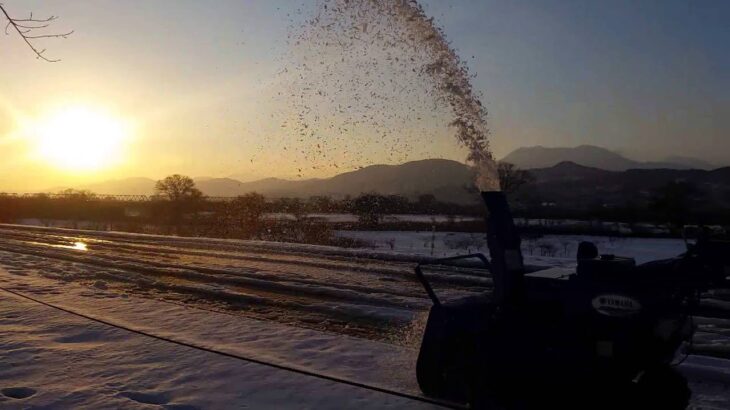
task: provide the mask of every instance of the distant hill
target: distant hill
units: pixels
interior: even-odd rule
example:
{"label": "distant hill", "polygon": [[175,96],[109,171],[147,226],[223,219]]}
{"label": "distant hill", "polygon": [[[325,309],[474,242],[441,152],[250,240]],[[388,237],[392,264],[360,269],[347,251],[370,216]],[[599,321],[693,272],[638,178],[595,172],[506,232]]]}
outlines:
{"label": "distant hill", "polygon": [[[105,181],[76,187],[78,189],[88,190],[95,193],[100,194],[129,195],[150,195],[154,193],[155,180],[149,178],[139,177],[133,177],[122,179]],[[59,190],[55,190],[52,192],[56,192]]]}
{"label": "distant hill", "polygon": [[558,147],[554,148],[540,146],[519,148],[504,157],[502,161],[511,163],[520,168],[525,169],[546,168],[554,166],[562,162],[572,162],[579,165],[613,171],[621,171],[632,169],[712,169],[713,165],[695,158],[678,156],[670,157],[663,161],[655,162],[642,162],[629,159],[619,154],[604,148],[588,145],[582,145],[577,147],[567,148]]}
{"label": "distant hill", "polygon": [[[316,195],[324,195],[336,197],[353,196],[368,192],[376,192],[387,195],[396,194],[414,198],[422,194],[433,194],[440,200],[454,202],[470,202],[475,196],[465,188],[472,185],[473,178],[472,171],[465,165],[456,161],[441,159],[428,159],[396,165],[375,165],[323,179],[291,180],[268,178],[250,182],[243,182],[230,178],[219,178],[201,177],[195,179],[196,185],[206,196],[235,196],[253,192],[257,192],[269,197],[298,197],[305,198]],[[154,193],[155,179],[137,177],[102,182],[74,187],[100,194],[133,195],[150,195]],[[46,192],[58,192],[64,188],[53,188]]]}
{"label": "distant hill", "polygon": [[[422,194],[433,194],[438,200],[456,203],[471,203],[480,199],[473,192],[473,174],[470,168],[459,162],[442,159],[429,159],[396,165],[374,165],[328,178],[301,180],[288,180],[276,178],[268,178],[250,182],[243,182],[230,178],[204,178],[196,179],[197,186],[205,195],[231,197],[255,191],[271,198],[282,197],[295,197],[306,198],[317,195],[324,195],[339,198],[370,192],[405,196],[413,199]],[[727,201],[730,196],[730,167],[709,171],[694,169],[631,169],[624,171],[615,171],[586,166],[568,161],[562,161],[552,166],[530,169],[536,181],[522,190],[521,196],[532,201],[546,200],[563,204],[585,204],[598,202],[618,204],[648,196],[656,189],[673,181],[689,181],[707,191],[713,192],[714,201]],[[76,187],[100,194],[148,195],[153,193],[155,181],[148,178],[129,178]]]}
{"label": "distant hill", "polygon": [[683,165],[688,168],[693,169],[711,170],[719,167],[713,164],[706,161],[691,157],[681,156],[671,156],[664,159],[664,161],[670,163]]}
{"label": "distant hill", "polygon": [[607,183],[618,184],[630,188],[637,188],[650,189],[665,185],[670,182],[683,181],[699,184],[724,185],[730,187],[730,167],[717,168],[713,170],[685,169],[631,169],[624,171],[609,171],[596,168],[583,166],[575,163],[566,161],[552,167],[529,170],[536,178],[536,186],[554,182],[573,184],[583,181],[594,185],[599,185]]}
{"label": "distant hill", "polygon": [[580,165],[573,162],[565,161],[551,167],[532,169],[530,172],[535,176],[537,184],[541,184],[553,182],[563,182],[568,183],[586,180],[601,180],[615,174],[616,172]]}
{"label": "distant hill", "polygon": [[464,188],[472,182],[472,171],[462,163],[443,159],[430,159],[395,165],[375,165],[337,175],[331,178],[294,181],[275,178],[269,178],[251,182],[242,183],[232,179],[214,179],[197,183],[199,188],[208,195],[219,196],[238,195],[250,192],[257,192],[269,197],[307,197],[317,195],[325,195],[337,197],[356,196],[362,193],[374,191],[385,195],[396,194],[414,198],[421,194],[432,193],[439,199],[457,202],[469,201],[473,196]]}
{"label": "distant hill", "polygon": [[706,194],[706,205],[726,207],[730,206],[730,167],[719,168],[711,171],[695,169],[631,169],[624,171],[610,171],[584,166],[570,162],[562,162],[552,167],[535,169],[530,171],[535,177],[535,182],[520,192],[521,197],[541,201],[554,202],[563,207],[579,207],[601,205],[623,206],[627,203],[649,201],[656,190],[672,182],[682,181],[692,183]]}

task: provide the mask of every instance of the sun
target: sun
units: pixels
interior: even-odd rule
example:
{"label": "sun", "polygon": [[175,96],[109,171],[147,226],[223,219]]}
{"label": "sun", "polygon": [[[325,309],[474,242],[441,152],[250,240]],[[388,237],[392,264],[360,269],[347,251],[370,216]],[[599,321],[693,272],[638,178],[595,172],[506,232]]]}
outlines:
{"label": "sun", "polygon": [[96,170],[108,167],[121,159],[123,144],[128,136],[128,128],[124,121],[103,110],[80,106],[64,107],[49,113],[37,122],[35,135],[36,151],[41,158],[55,166],[69,170]]}

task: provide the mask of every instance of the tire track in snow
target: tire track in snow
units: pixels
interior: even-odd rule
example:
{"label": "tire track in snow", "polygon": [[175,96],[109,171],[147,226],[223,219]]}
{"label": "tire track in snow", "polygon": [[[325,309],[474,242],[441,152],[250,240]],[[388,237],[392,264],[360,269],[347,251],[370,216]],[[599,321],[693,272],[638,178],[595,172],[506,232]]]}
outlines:
{"label": "tire track in snow", "polygon": [[[262,249],[253,254],[248,251],[236,251],[222,252],[218,250],[195,250],[164,246],[159,244],[149,245],[144,245],[126,240],[122,244],[105,239],[93,238],[89,236],[64,236],[52,234],[42,235],[14,231],[4,233],[23,238],[32,239],[46,238],[58,241],[59,244],[80,241],[94,243],[99,247],[108,247],[113,250],[122,249],[138,250],[140,253],[163,257],[179,258],[179,255],[204,256],[255,262],[267,262],[278,265],[290,265],[298,268],[297,274],[301,274],[303,267],[309,267],[338,270],[338,274],[355,272],[378,276],[386,275],[399,277],[411,281],[413,280],[413,269],[414,263],[407,264],[383,260],[379,261],[366,258],[343,258],[335,255],[334,259],[317,253],[317,257],[296,255],[286,252],[276,253],[275,243],[271,243],[273,248],[265,250]],[[463,267],[446,267],[433,264],[430,268],[432,272],[430,276],[433,282],[455,286],[459,285],[469,288],[481,286],[491,286],[492,282],[488,270]],[[279,273],[293,273],[286,270],[275,270]]]}
{"label": "tire track in snow", "polygon": [[276,363],[269,360],[263,360],[250,355],[245,355],[219,350],[204,346],[153,333],[82,313],[71,309],[53,304],[14,290],[0,287],[0,291],[8,293],[20,298],[88,320],[160,341],[213,354],[266,366],[328,381],[368,390],[437,406],[441,408],[460,409],[465,409],[465,406],[427,397],[423,395],[417,395],[391,388],[363,383],[358,381],[316,372],[304,368]]}
{"label": "tire track in snow", "polygon": [[265,320],[272,320],[286,324],[377,340],[399,342],[404,328],[409,328],[413,312],[374,307],[370,308],[352,304],[335,304],[322,301],[309,301],[298,298],[283,298],[275,294],[234,294],[223,292],[219,289],[191,285],[179,280],[173,282],[151,279],[117,268],[105,268],[67,260],[50,258],[39,254],[0,251],[0,267],[5,267],[11,274],[23,276],[33,274],[60,281],[70,281],[84,284],[93,292],[100,279],[111,281],[102,285],[101,289],[111,289],[120,294],[129,294],[181,304],[195,308],[203,305],[207,311],[212,304],[225,312]]}
{"label": "tire track in snow", "polygon": [[[254,317],[272,318],[287,323],[297,323],[309,327],[322,328],[380,340],[392,338],[393,332],[403,332],[415,315],[427,308],[429,303],[417,284],[410,281],[414,292],[394,291],[393,286],[403,287],[403,283],[396,283],[388,287],[376,290],[354,286],[346,286],[353,273],[341,274],[345,286],[326,280],[309,282],[314,289],[309,292],[299,283],[291,283],[291,277],[281,278],[266,271],[256,283],[249,280],[244,283],[229,270],[201,269],[203,272],[166,261],[148,263],[139,254],[121,261],[118,254],[109,257],[89,256],[76,250],[50,247],[88,238],[84,236],[32,235],[24,235],[16,230],[15,235],[5,235],[5,240],[0,239],[0,248],[19,254],[52,261],[45,265],[50,272],[59,271],[52,266],[60,261],[87,266],[77,270],[94,272],[88,275],[55,275],[57,279],[82,280],[93,287],[95,280],[102,279],[125,286],[127,291],[140,292],[159,291],[156,296],[179,298],[172,293],[208,300],[218,304],[230,304],[232,309],[250,310]],[[405,295],[394,299],[388,292]],[[154,252],[149,252],[148,256],[155,257]]]}
{"label": "tire track in snow", "polygon": [[[6,241],[0,244],[0,249],[20,253],[25,253],[105,267],[117,267],[132,272],[156,276],[169,276],[209,284],[232,285],[251,290],[269,291],[294,296],[308,296],[313,298],[344,301],[406,309],[422,308],[426,297],[412,293],[396,292],[391,295],[360,286],[344,285],[332,288],[323,283],[309,280],[281,279],[269,274],[261,274],[252,270],[242,275],[219,269],[185,266],[148,260],[142,261],[138,259],[116,255],[108,257],[71,250],[55,249],[45,249],[44,244],[25,242]],[[415,278],[412,284],[415,288]]]}
{"label": "tire track in snow", "polygon": [[[418,312],[422,312],[431,305],[418,284],[395,275],[396,281],[379,283],[378,278],[393,279],[392,270],[404,275],[406,266],[401,262],[365,260],[375,266],[369,271],[370,266],[357,270],[348,269],[348,263],[326,259],[318,260],[319,256],[300,258],[308,261],[299,278],[296,262],[297,257],[285,252],[280,255],[291,258],[279,264],[275,263],[277,253],[260,251],[267,256],[259,258],[255,255],[239,255],[232,251],[185,249],[163,246],[158,249],[151,245],[134,243],[128,236],[122,245],[107,237],[100,239],[93,235],[66,235],[59,232],[0,228],[0,248],[11,252],[73,263],[80,263],[96,271],[83,280],[101,279],[138,288],[131,291],[155,291],[162,295],[173,293],[231,305],[239,309],[252,309],[266,317],[279,317],[289,323],[324,320],[359,323],[366,327],[365,333],[406,323]],[[730,306],[726,290],[704,296],[703,305],[712,308],[709,320],[714,322],[700,326],[694,350],[725,357],[730,356],[728,337],[730,322],[718,318],[730,318]],[[66,245],[75,241],[86,241],[92,245],[93,254],[60,248],[53,248],[48,245]],[[444,279],[446,293],[464,290],[461,283],[453,284]],[[485,282],[470,282],[473,290],[486,290]],[[270,269],[260,269],[259,261],[266,263]],[[175,252],[189,257],[175,259]],[[233,264],[226,265],[226,260],[233,260]]]}
{"label": "tire track in snow", "polygon": [[[45,258],[73,262],[100,268],[114,269],[127,273],[143,275],[143,277],[118,276],[106,274],[101,275],[106,279],[122,281],[145,287],[195,295],[236,304],[264,306],[303,311],[310,311],[342,318],[401,323],[410,321],[414,310],[421,310],[415,304],[407,306],[382,300],[375,301],[363,296],[348,301],[347,296],[340,294],[332,298],[332,292],[324,291],[320,292],[316,291],[305,295],[297,294],[296,287],[274,282],[258,281],[251,287],[252,280],[246,280],[243,285],[240,278],[217,278],[183,269],[167,269],[128,262],[110,261],[70,253],[0,244],[0,250]],[[219,286],[223,283],[233,284],[241,286],[232,289]],[[144,277],[153,275],[156,281]]]}
{"label": "tire track in snow", "polygon": [[[130,253],[135,259],[140,258],[145,259],[150,264],[166,268],[181,268],[192,269],[202,273],[227,276],[239,275],[267,281],[286,281],[316,288],[333,286],[338,289],[347,289],[363,294],[378,294],[393,295],[407,298],[424,299],[424,292],[416,282],[412,272],[399,272],[403,277],[394,277],[373,272],[370,265],[357,270],[369,273],[369,275],[360,275],[352,271],[352,265],[337,264],[339,265],[324,264],[322,269],[312,269],[306,266],[302,267],[295,261],[282,265],[273,258],[268,258],[265,265],[246,263],[234,265],[223,262],[233,259],[238,255],[196,252],[197,259],[206,258],[202,263],[191,260],[182,261],[178,260],[173,264],[160,264],[159,259],[171,259],[181,253],[174,249],[151,252],[143,252],[140,256],[135,250]],[[459,277],[458,273],[441,274],[430,269],[429,275],[433,282],[447,285],[446,290],[461,288],[473,291],[480,291],[491,286],[491,278],[483,278],[484,272],[479,273],[483,276],[478,278]],[[51,242],[57,245],[72,243],[77,240],[90,242],[87,236],[78,237],[46,238],[35,235],[28,235],[19,234],[16,238],[25,240]],[[98,254],[101,249],[108,250],[111,258],[120,260],[125,247],[119,250],[116,244],[103,240],[101,244],[94,245],[94,253]],[[221,266],[221,268],[213,268],[209,266]]]}

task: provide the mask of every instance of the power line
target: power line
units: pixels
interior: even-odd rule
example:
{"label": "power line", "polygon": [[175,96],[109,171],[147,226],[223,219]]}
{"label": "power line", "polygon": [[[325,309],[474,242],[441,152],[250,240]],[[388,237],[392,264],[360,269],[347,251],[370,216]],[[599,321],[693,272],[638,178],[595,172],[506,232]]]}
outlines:
{"label": "power line", "polygon": [[238,360],[245,361],[277,369],[291,372],[320,379],[386,394],[451,409],[467,409],[467,406],[460,405],[426,397],[414,395],[394,390],[318,373],[285,365],[273,363],[247,356],[215,350],[210,348],[149,333],[141,330],[118,324],[46,302],[33,297],[1,286],[1,290],[32,302],[92,321],[140,335],[161,341]]}

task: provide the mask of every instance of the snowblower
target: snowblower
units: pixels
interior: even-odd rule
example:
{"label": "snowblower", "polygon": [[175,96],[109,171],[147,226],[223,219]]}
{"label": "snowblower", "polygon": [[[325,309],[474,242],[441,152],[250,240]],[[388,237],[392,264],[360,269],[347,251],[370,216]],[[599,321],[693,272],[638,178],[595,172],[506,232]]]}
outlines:
{"label": "snowblower", "polygon": [[730,243],[700,237],[688,247],[687,252],[674,258],[637,265],[633,259],[610,255],[600,255],[595,245],[589,242],[580,243],[575,269],[552,268],[537,270],[525,268],[520,248],[521,241],[504,194],[500,192],[482,192],[488,210],[487,239],[490,257],[475,254],[435,260],[433,264],[448,264],[460,259],[477,258],[491,273],[494,287],[492,293],[452,300],[440,299],[424,274],[421,264],[416,267],[416,274],[434,304],[430,310],[417,362],[417,379],[423,394],[469,404],[473,408],[622,408],[686,408],[690,395],[686,380],[675,368],[679,348],[693,336],[692,312],[698,307],[700,293],[714,286],[722,285],[730,272]]}

